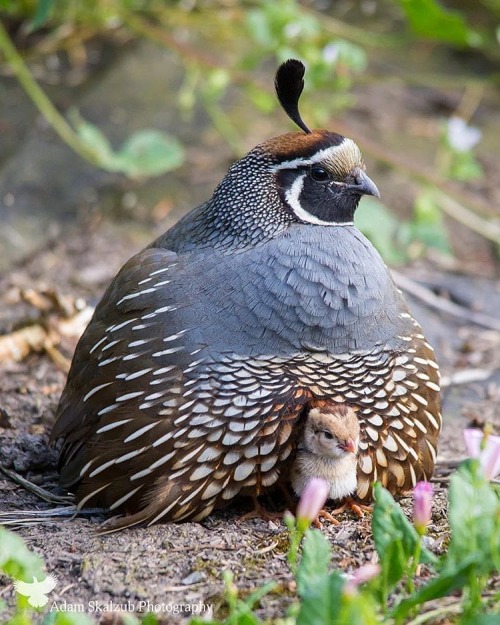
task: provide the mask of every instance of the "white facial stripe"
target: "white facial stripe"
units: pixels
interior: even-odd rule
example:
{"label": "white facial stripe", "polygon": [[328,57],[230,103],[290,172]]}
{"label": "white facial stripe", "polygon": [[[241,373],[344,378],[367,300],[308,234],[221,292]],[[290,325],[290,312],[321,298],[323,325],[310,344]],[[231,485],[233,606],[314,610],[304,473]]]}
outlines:
{"label": "white facial stripe", "polygon": [[317,152],[309,159],[299,158],[288,161],[285,161],[273,167],[271,171],[274,172],[285,169],[294,169],[303,166],[309,166],[317,163],[326,162],[329,160],[336,158],[339,152],[350,152],[354,154],[359,153],[359,159],[361,162],[361,154],[357,145],[350,139],[346,138],[341,144],[324,149]]}
{"label": "white facial stripe", "polygon": [[330,222],[322,220],[309,213],[303,209],[300,203],[300,198],[303,188],[304,180],[307,174],[304,174],[297,177],[291,186],[286,192],[285,197],[288,204],[295,214],[301,221],[317,225],[330,226],[334,225],[339,226],[350,226],[354,225],[353,222],[345,222],[339,223],[334,221]]}

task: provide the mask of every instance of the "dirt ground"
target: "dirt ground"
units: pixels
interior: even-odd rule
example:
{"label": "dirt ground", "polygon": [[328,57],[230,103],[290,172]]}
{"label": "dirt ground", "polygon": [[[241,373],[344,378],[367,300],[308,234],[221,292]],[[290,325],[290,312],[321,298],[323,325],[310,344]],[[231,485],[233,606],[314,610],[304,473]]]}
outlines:
{"label": "dirt ground", "polygon": [[[13,525],[32,549],[45,558],[47,571],[58,576],[59,583],[50,597],[49,606],[84,605],[137,602],[181,604],[203,603],[212,605],[217,614],[221,605],[222,570],[231,570],[240,588],[250,590],[268,580],[277,581],[278,589],[262,602],[261,614],[267,617],[282,615],[292,596],[293,586],[285,557],[287,542],[284,525],[258,519],[242,522],[237,519],[250,507],[247,501],[237,502],[227,510],[213,514],[203,523],[167,524],[145,529],[133,529],[109,536],[97,536],[95,531],[102,516],[73,519],[51,518],[50,510],[55,505],[46,503],[4,475],[0,474],[0,511],[12,513],[2,518],[19,520],[26,511],[46,510],[44,521]],[[133,247],[141,247],[143,237],[102,221],[98,226],[82,226],[4,275],[0,281],[2,297],[2,331],[7,332],[45,315],[20,297],[22,289],[31,288],[39,292],[56,287],[59,293],[83,298],[92,303]],[[56,453],[46,445],[65,375],[47,352],[30,355],[20,363],[6,362],[0,365],[0,464],[55,494],[63,495],[57,483]],[[493,372],[499,365],[498,334],[437,313],[414,301],[414,310],[437,348],[445,379],[465,369]],[[444,428],[440,447],[439,464],[444,466],[465,456],[460,430],[472,419],[498,421],[499,370],[483,381],[446,386],[444,393]],[[333,544],[336,565],[347,571],[374,557],[369,518],[359,520],[345,513],[339,527],[325,525],[324,531]],[[500,295],[496,282],[486,280],[455,278],[433,272],[433,281],[453,287],[479,309],[494,315],[500,306]],[[446,477],[436,483],[437,494],[430,533],[432,547],[439,551],[448,534],[446,519]],[[71,355],[76,340],[64,338],[57,348],[66,358]],[[13,593],[12,586],[5,586],[0,595],[11,604]],[[186,622],[187,616],[168,614],[168,623]],[[52,326],[57,327],[58,319],[53,312]],[[410,502],[404,501],[405,510],[411,510]]]}
{"label": "dirt ground", "polygon": [[[50,514],[55,505],[41,500],[0,470],[0,518],[25,539],[29,547],[45,559],[47,572],[57,575],[58,585],[51,594],[47,609],[73,609],[110,606],[110,602],[140,607],[140,601],[173,606],[163,622],[176,624],[188,622],[190,614],[173,614],[183,606],[204,603],[217,615],[223,610],[222,571],[231,570],[238,586],[245,593],[272,579],[278,588],[262,601],[258,614],[268,618],[283,615],[294,597],[294,585],[286,561],[287,535],[283,523],[257,519],[241,522],[238,518],[250,508],[247,501],[236,501],[227,510],[214,513],[203,523],[165,524],[145,529],[132,529],[109,536],[96,536],[96,530],[103,517],[95,513],[74,520]],[[63,317],[61,300],[53,311],[54,291],[67,298],[72,306],[94,305],[111,278],[130,255],[153,239],[167,224],[138,226],[138,222],[95,215],[59,231],[56,237],[31,254],[10,266],[0,277],[0,337],[35,324],[51,329],[55,348],[30,354],[18,362],[6,357],[0,364],[0,469],[10,470],[56,495],[64,495],[57,483],[56,452],[46,444],[65,379],[64,361],[70,358],[77,339],[61,335]],[[423,303],[419,298],[408,296],[415,317],[420,321],[430,342],[435,345],[445,382],[443,394],[444,424],[438,459],[438,474],[429,546],[439,553],[449,534],[446,518],[448,467],[465,456],[461,430],[471,421],[500,423],[500,333],[450,315]],[[401,272],[446,300],[457,302],[470,311],[480,311],[497,319],[500,308],[500,285],[494,277],[469,277],[445,272],[426,262]],[[334,564],[347,572],[374,558],[369,516],[359,520],[346,513],[340,516],[341,526],[325,525],[323,530],[333,544]],[[0,596],[12,610],[15,592],[7,579],[0,577]],[[373,135],[389,123],[372,116]],[[383,103],[382,94],[370,88],[371,101]],[[402,500],[406,512],[411,512],[411,501]],[[42,519],[33,521],[33,511],[41,511]],[[363,115],[359,115],[359,131],[363,130]],[[193,152],[189,161],[200,164]],[[464,244],[471,258],[475,251]],[[204,159],[205,171],[213,166]],[[280,502],[267,501],[270,508]],[[428,107],[434,94],[428,93]]]}

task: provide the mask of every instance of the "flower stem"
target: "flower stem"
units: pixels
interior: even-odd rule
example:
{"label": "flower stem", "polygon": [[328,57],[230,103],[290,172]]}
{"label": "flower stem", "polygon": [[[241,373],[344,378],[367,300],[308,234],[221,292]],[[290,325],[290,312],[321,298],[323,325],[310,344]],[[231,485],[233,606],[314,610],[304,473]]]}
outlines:
{"label": "flower stem", "polygon": [[64,142],[83,158],[95,165],[99,165],[98,160],[93,152],[81,143],[77,135],[65,119],[57,110],[47,96],[34,79],[12,42],[1,21],[0,22],[0,49],[3,53],[7,62],[27,94],[38,109]]}
{"label": "flower stem", "polygon": [[219,104],[214,102],[208,98],[203,98],[202,102],[204,107],[212,122],[231,149],[236,157],[240,158],[244,152],[239,135],[235,127],[232,123]]}
{"label": "flower stem", "polygon": [[421,551],[422,547],[422,539],[420,538],[417,543],[412,561],[409,567],[407,575],[407,589],[410,594],[415,591],[415,578],[418,567],[420,560]]}
{"label": "flower stem", "polygon": [[295,577],[297,570],[297,559],[299,547],[305,532],[304,530],[296,526],[290,530],[290,539],[289,548],[287,554],[287,559],[291,572]]}

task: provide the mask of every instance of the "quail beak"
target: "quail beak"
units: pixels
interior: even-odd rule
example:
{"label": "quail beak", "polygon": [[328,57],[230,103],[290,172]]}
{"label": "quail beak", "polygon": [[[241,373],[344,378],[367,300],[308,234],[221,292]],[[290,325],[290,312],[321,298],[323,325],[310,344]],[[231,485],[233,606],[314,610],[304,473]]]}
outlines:
{"label": "quail beak", "polygon": [[356,453],[356,446],[354,441],[351,437],[345,441],[343,441],[341,445],[339,445],[343,450],[347,452]]}
{"label": "quail beak", "polygon": [[380,193],[377,187],[373,182],[366,174],[362,169],[359,169],[354,172],[355,178],[355,184],[349,185],[352,190],[360,195],[370,195],[378,198],[380,197]]}

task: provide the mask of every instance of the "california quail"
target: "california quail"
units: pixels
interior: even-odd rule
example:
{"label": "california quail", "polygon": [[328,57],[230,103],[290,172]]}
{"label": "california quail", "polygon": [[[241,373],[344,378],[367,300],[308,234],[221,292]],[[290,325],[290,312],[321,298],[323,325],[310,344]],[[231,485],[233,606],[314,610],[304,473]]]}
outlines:
{"label": "california quail", "polygon": [[299,116],[298,101],[303,88],[304,66],[292,59],[280,66],[275,79],[278,97],[287,114],[303,131],[271,138],[234,163],[209,200],[185,216],[176,225],[125,264],[106,291],[78,345],[58,409],[52,439],[61,439],[60,470],[62,484],[75,491],[81,507],[90,504],[132,514],[115,522],[114,528],[163,520],[200,520],[239,494],[259,495],[273,486],[293,458],[301,415],[309,406],[321,401],[351,404],[356,409],[361,428],[357,495],[362,501],[370,498],[372,481],[378,479],[394,493],[402,493],[432,474],[441,423],[437,366],[432,352],[378,253],[352,222],[361,195],[380,195],[366,172],[359,148],[352,140],[326,130],[310,131]]}
{"label": "california quail", "polygon": [[357,486],[357,455],[359,442],[360,428],[359,421],[353,408],[342,403],[328,408],[312,408],[307,415],[302,438],[298,443],[297,454],[291,469],[291,484],[296,494],[300,496],[309,480],[314,477],[323,478],[329,485],[329,499],[338,500],[353,494]]}

